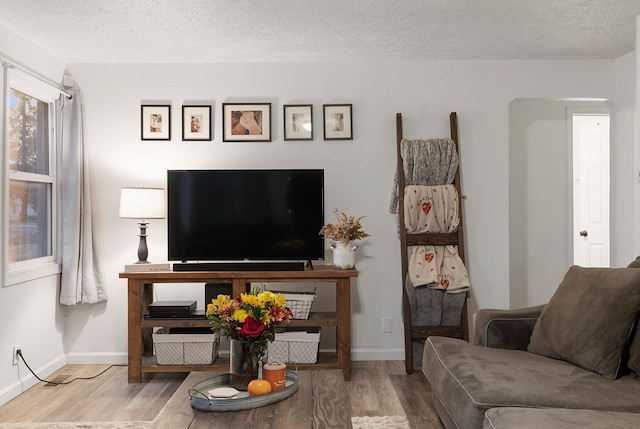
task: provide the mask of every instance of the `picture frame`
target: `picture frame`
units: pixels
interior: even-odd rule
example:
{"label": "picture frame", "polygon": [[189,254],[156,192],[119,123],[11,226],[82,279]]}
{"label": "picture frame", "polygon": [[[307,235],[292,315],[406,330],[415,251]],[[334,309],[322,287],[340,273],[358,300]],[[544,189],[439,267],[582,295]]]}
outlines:
{"label": "picture frame", "polygon": [[284,140],[313,140],[313,119],[312,112],[314,107],[310,104],[300,104],[296,105],[283,105],[284,127]]}
{"label": "picture frame", "polygon": [[141,105],[141,139],[144,141],[150,141],[171,140],[171,105]]}
{"label": "picture frame", "polygon": [[271,142],[271,103],[223,103],[223,142]]}
{"label": "picture frame", "polygon": [[352,123],[352,104],[323,104],[323,110],[324,140],[353,140]]}
{"label": "picture frame", "polygon": [[211,120],[212,116],[212,106],[208,105],[182,105],[182,141],[212,141],[212,136]]}

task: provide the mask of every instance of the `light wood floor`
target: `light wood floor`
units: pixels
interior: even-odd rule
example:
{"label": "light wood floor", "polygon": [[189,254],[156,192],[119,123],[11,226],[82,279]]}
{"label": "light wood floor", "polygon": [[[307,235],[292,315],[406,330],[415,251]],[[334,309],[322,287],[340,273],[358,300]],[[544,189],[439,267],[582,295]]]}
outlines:
{"label": "light wood floor", "polygon": [[[187,374],[157,373],[141,384],[127,384],[127,367],[115,367],[93,380],[79,380],[67,385],[52,386],[40,383],[6,404],[0,407],[0,423],[19,422],[139,421],[153,421],[185,378]],[[352,363],[352,380],[345,383],[350,399],[353,416],[405,415],[413,428],[442,428],[434,410],[432,390],[421,371],[406,375],[403,361],[361,361]],[[47,379],[61,381],[75,377],[89,377],[105,369],[109,365],[66,365]]]}

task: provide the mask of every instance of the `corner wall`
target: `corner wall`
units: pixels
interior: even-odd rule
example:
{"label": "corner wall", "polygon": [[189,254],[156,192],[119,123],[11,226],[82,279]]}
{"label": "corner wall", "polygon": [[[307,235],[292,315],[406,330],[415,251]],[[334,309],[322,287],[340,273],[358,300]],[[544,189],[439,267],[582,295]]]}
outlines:
{"label": "corner wall", "polygon": [[[510,308],[518,308],[546,303],[556,290],[568,268],[573,262],[571,251],[572,200],[571,165],[572,142],[568,138],[569,117],[567,112],[568,108],[611,110],[605,101],[594,101],[546,99],[527,99],[519,98],[509,104],[509,238],[510,263],[509,268],[509,286]],[[616,141],[611,139],[611,152],[615,151],[618,145]],[[616,112],[610,112],[614,122]],[[611,207],[611,212],[616,213],[615,207]],[[612,177],[612,189],[616,180]]]}
{"label": "corner wall", "polygon": [[638,189],[640,185],[640,170],[634,161],[637,157],[639,140],[634,140],[635,129],[638,129],[638,122],[635,122],[637,81],[635,58],[637,53],[633,52],[615,60],[615,102],[612,106],[611,129],[611,209],[616,218],[611,218],[611,241],[614,245],[611,249],[611,267],[622,267],[628,265],[632,259],[640,254],[640,240],[636,237],[640,232],[638,225],[640,211],[635,209],[640,202]]}

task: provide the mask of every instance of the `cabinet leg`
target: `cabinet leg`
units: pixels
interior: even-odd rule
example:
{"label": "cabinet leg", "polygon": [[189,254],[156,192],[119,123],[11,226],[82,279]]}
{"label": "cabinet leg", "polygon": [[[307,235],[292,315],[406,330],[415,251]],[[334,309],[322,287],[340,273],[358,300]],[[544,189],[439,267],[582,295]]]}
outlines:
{"label": "cabinet leg", "polygon": [[152,296],[152,285],[143,285],[140,280],[129,279],[128,282],[128,383],[140,383],[142,379],[141,369],[142,363],[141,359],[143,350],[143,333],[140,324],[143,312],[146,311],[146,297]]}
{"label": "cabinet leg", "polygon": [[337,348],[338,366],[342,369],[345,382],[351,380],[351,360],[350,356],[351,344],[351,325],[350,302],[350,279],[337,279],[336,304],[336,310],[338,322],[337,333]]}
{"label": "cabinet leg", "polygon": [[[152,336],[153,332],[153,328],[142,328],[142,356],[153,356],[153,341]],[[143,283],[142,288],[141,317],[146,313],[148,309],[148,305],[153,302],[153,288],[154,288],[152,283]]]}

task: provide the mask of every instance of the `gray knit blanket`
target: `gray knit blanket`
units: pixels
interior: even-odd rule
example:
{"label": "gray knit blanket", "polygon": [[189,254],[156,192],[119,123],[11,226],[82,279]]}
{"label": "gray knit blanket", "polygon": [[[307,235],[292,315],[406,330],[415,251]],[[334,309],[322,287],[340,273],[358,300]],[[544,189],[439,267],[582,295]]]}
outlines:
{"label": "gray knit blanket", "polygon": [[[411,140],[405,139],[401,140],[401,156],[403,161],[405,181],[405,186],[412,185],[443,185],[453,183],[459,161],[455,143],[452,139],[448,138],[443,139]],[[392,196],[389,209],[390,213],[397,213],[399,200],[398,179],[397,171],[394,177]]]}
{"label": "gray knit blanket", "polygon": [[411,324],[414,326],[459,326],[462,322],[462,312],[466,297],[466,293],[462,293],[452,294],[440,289],[433,289],[426,286],[413,287],[410,277],[407,273],[405,288],[409,302],[411,318]]}

